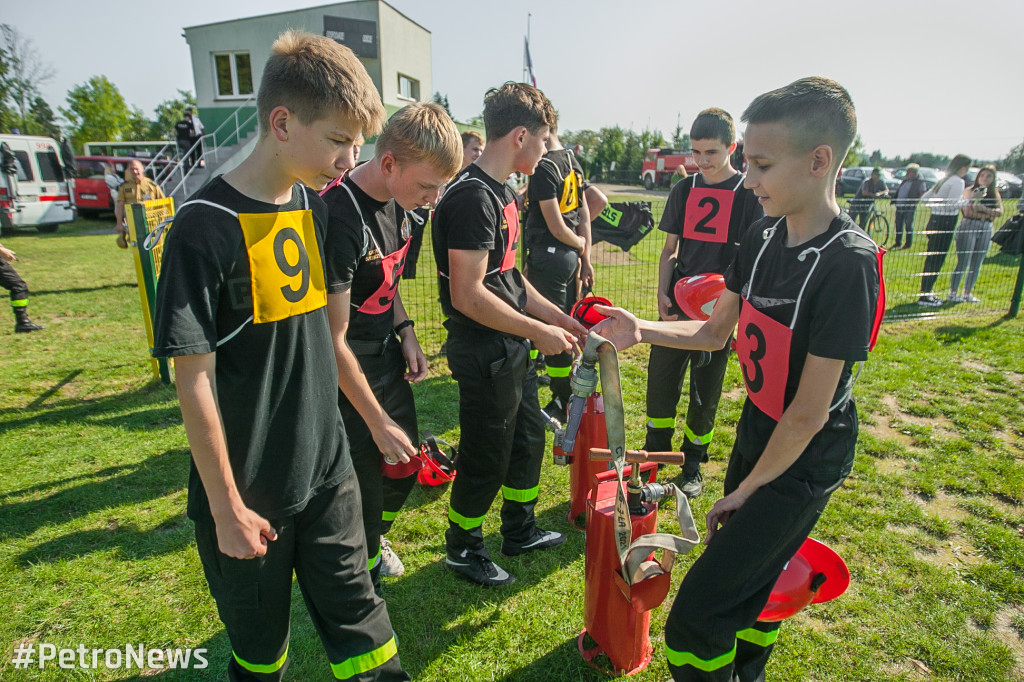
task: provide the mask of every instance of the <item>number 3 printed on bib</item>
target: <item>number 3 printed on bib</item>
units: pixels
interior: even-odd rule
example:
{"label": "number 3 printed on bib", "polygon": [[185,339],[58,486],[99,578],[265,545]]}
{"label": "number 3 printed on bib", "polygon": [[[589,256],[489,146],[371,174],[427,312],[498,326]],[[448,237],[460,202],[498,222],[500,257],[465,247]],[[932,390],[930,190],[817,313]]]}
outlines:
{"label": "number 3 printed on bib", "polygon": [[327,299],[323,267],[311,210],[297,210],[277,213],[257,214],[239,214],[238,218],[243,232],[249,260],[252,282],[254,323],[274,322],[325,307]]}

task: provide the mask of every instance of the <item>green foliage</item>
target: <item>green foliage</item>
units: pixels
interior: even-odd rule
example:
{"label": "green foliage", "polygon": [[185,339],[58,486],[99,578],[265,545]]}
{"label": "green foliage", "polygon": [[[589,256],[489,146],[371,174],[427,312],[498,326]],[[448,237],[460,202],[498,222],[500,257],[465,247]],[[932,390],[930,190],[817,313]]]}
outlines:
{"label": "green foliage", "polygon": [[29,117],[24,130],[25,134],[42,135],[51,137],[55,139],[59,138],[61,132],[60,127],[56,121],[54,113],[49,105],[42,96],[37,95],[33,101],[29,113]]}
{"label": "green foliage", "polygon": [[8,24],[0,24],[0,48],[5,54],[7,72],[5,78],[8,98],[14,105],[18,127],[24,132],[31,127],[32,121],[30,110],[40,93],[40,87],[53,78],[56,73],[52,65],[44,62],[32,41],[24,36],[14,27]]}
{"label": "green foliage", "polygon": [[1020,173],[1024,172],[1024,141],[1011,149],[1003,160],[997,165],[1001,169],[1016,173]]}
{"label": "green foliage", "polygon": [[88,82],[74,87],[67,95],[67,107],[61,107],[60,111],[69,121],[71,128],[71,139],[76,148],[80,148],[87,141],[118,141],[126,138],[126,134],[133,134],[139,129],[141,112],[129,110],[124,98],[116,86],[103,75],[91,77]]}
{"label": "green foliage", "polygon": [[145,138],[137,138],[154,140],[167,139],[175,139],[175,124],[184,118],[184,112],[186,108],[196,109],[197,105],[195,98],[190,91],[178,90],[178,98],[166,100],[157,105],[155,110],[156,118],[151,124]]}
{"label": "green foliage", "polygon": [[843,162],[843,167],[851,167],[863,165],[865,149],[862,139],[858,133],[855,137],[854,141]]}
{"label": "green foliage", "polygon": [[434,93],[431,101],[443,107],[450,117],[452,117],[452,113],[450,107],[449,101],[447,95],[442,95],[439,91]]}
{"label": "green foliage", "polygon": [[10,94],[9,65],[9,56],[2,46],[0,46],[0,132],[9,132],[11,126],[15,119],[14,113],[8,103]]}

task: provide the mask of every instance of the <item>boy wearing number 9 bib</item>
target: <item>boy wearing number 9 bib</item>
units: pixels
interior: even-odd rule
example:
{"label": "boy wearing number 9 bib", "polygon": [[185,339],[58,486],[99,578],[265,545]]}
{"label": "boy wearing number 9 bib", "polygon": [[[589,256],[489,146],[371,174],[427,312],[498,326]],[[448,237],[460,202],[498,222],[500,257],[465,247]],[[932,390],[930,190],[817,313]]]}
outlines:
{"label": "boy wearing number 9 bib", "polygon": [[328,210],[315,192],[354,164],[353,144],[379,132],[385,113],[371,78],[351,51],[329,39],[300,32],[286,32],[274,43],[257,95],[260,135],[252,154],[235,169],[214,179],[181,206],[167,237],[155,313],[154,356],[175,357],[176,381],[183,419],[192,454],[187,515],[195,522],[198,553],[233,650],[227,672],[231,680],[279,680],[287,667],[291,584],[295,574],[336,679],[406,680],[385,605],[372,591],[355,477],[337,401],[337,373],[328,321],[323,246]]}
{"label": "boy wearing number 9 bib", "polygon": [[879,249],[834,201],[835,175],[856,133],[855,111],[847,91],[835,82],[815,76],[757,97],[744,113],[747,174],[745,185],[756,194],[767,215],[748,230],[725,276],[726,288],[708,322],[645,322],[619,309],[605,309],[613,316],[593,329],[622,348],[638,341],[681,348],[715,350],[725,345],[738,321],[737,353],[748,392],[725,480],[725,494],[707,515],[707,548],[684,577],[666,624],[666,654],[674,680],[760,680],[779,632],[779,623],[757,621],[777,578],[814,527],[829,498],[851,471],[858,429],[856,408],[852,399],[853,363],[866,360],[884,310]]}
{"label": "boy wearing number 9 bib", "polygon": [[[711,108],[701,112],[691,126],[690,134],[693,157],[701,172],[675,184],[669,195],[659,229],[667,234],[659,264],[658,307],[661,320],[688,319],[673,299],[673,288],[678,280],[706,273],[725,273],[747,228],[764,215],[753,192],[743,186],[744,176],[731,166],[730,159],[736,147],[733,118],[723,109]],[[690,499],[699,495],[703,488],[700,464],[707,460],[725,373],[731,350],[727,345],[710,354],[672,348],[652,346],[649,359],[646,407],[648,417],[644,449],[651,452],[671,451],[678,403],[689,365],[690,369],[689,395],[683,441],[680,447],[687,457],[682,473],[681,489]]]}

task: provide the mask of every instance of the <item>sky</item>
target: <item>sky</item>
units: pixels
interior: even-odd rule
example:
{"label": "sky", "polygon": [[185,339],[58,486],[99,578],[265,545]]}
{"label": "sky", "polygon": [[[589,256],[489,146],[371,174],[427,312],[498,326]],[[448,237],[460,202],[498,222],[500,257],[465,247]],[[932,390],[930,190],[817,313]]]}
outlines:
{"label": "sky", "polygon": [[[389,4],[432,32],[433,89],[448,96],[453,116],[461,121],[479,113],[486,88],[522,78],[523,42],[529,21],[532,57],[537,84],[559,109],[561,130],[595,129],[616,125],[636,130],[657,129],[670,139],[678,121],[686,132],[698,111],[715,105],[738,117],[755,96],[808,75],[823,75],[837,80],[849,90],[857,109],[859,131],[867,151],[879,149],[888,157],[920,151],[987,159],[1000,158],[1024,139],[1024,56],[1020,49],[1024,1],[996,0],[978,4],[941,0],[925,2],[840,3],[817,0],[586,0],[507,1],[391,0]],[[54,110],[63,105],[68,90],[98,74],[107,75],[131,105],[139,106],[150,118],[157,103],[175,97],[178,89],[194,91],[189,54],[182,27],[326,4],[307,0],[222,0],[217,3],[182,0],[172,3],[64,0],[35,3],[0,0],[0,22],[11,24],[31,40],[58,74],[42,91]]]}

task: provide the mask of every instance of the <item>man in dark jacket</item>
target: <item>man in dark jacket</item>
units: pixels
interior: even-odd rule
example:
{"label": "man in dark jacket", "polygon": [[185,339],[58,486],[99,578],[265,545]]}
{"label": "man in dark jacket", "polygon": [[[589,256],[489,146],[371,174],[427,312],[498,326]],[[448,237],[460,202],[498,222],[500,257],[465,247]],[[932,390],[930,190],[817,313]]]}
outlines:
{"label": "man in dark jacket", "polygon": [[[926,192],[925,181],[919,177],[919,164],[911,163],[906,170],[906,174],[897,191],[895,199],[896,208],[895,217],[895,240],[892,249],[911,249],[913,234],[913,222],[919,198]],[[904,226],[906,235],[904,242]]]}

